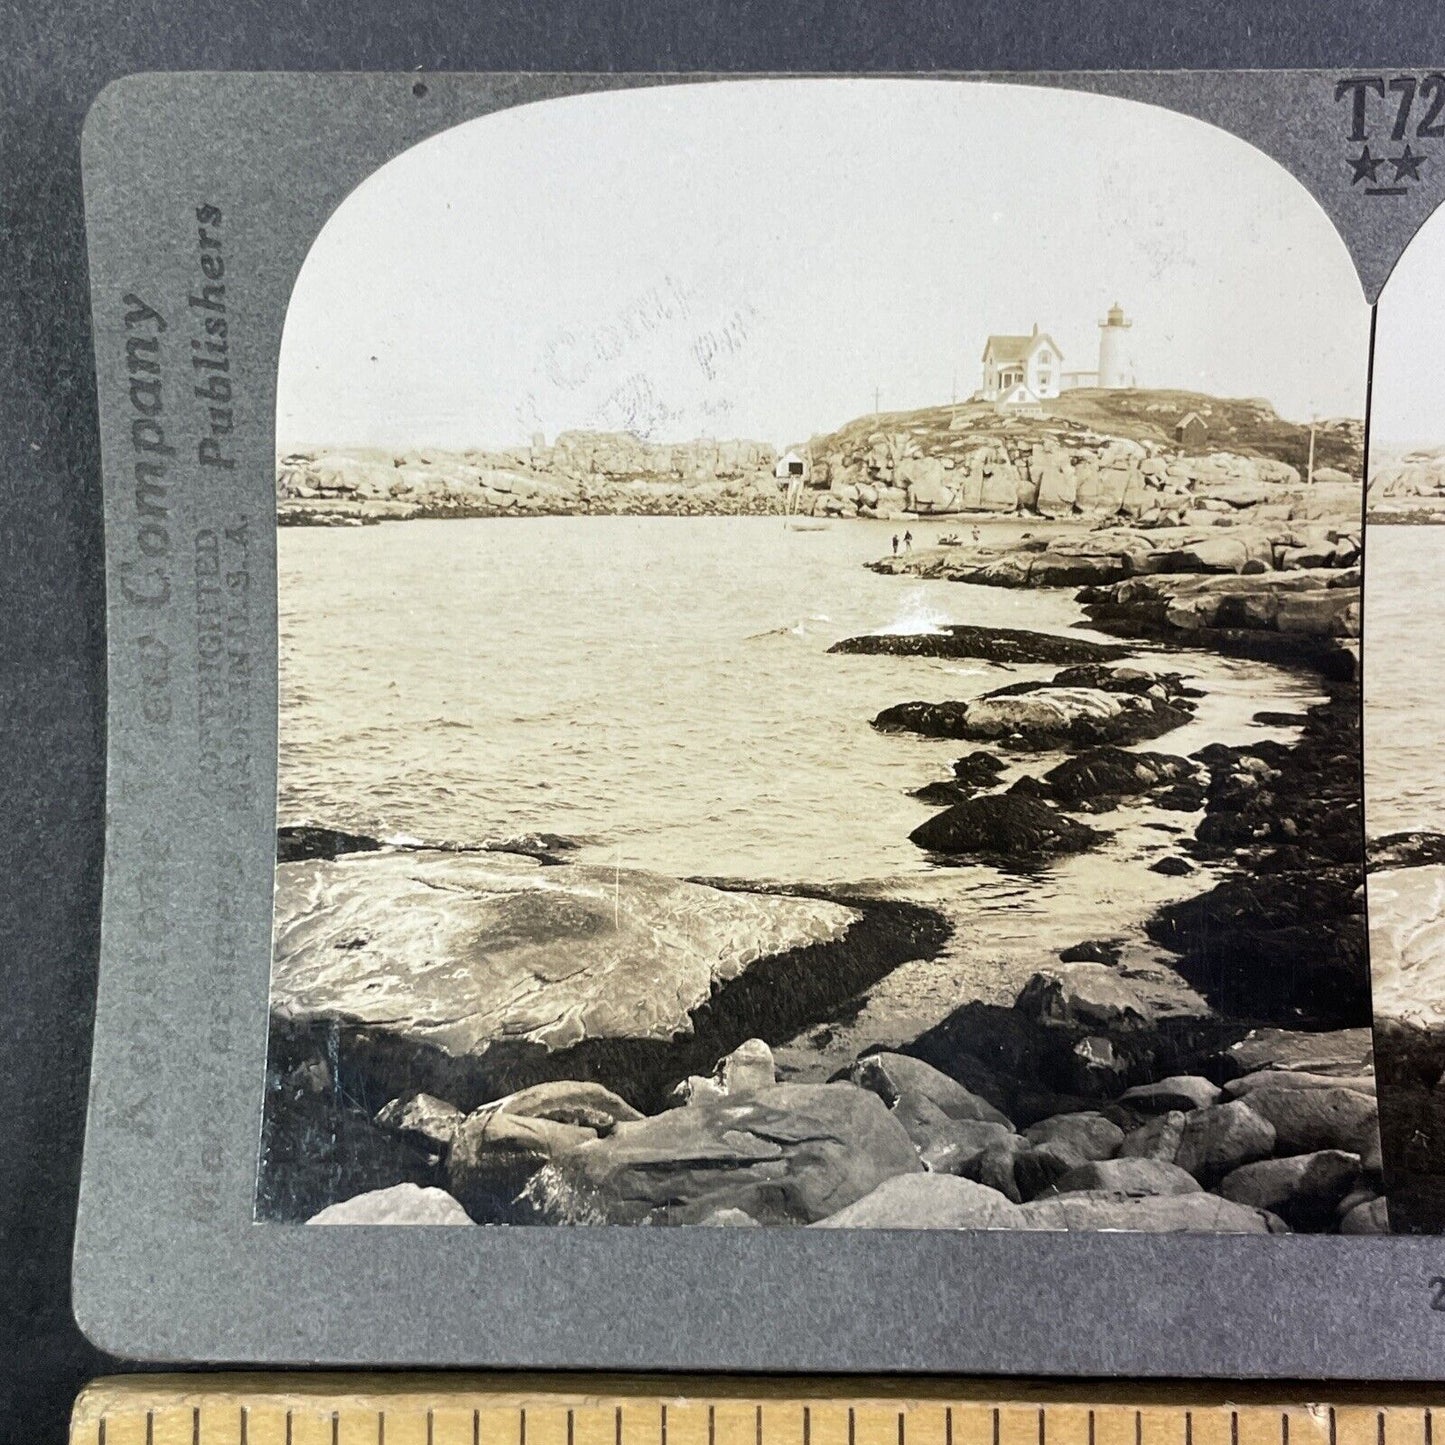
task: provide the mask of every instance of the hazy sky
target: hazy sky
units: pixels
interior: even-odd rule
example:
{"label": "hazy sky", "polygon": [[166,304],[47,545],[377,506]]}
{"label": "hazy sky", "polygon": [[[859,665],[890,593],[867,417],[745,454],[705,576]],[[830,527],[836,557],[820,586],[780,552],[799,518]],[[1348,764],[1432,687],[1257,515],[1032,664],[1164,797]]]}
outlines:
{"label": "hazy sky", "polygon": [[1314,201],[1275,164],[1245,143],[1200,122],[1130,102],[1029,87],[850,79],[730,82],[629,91],[544,102],[463,125],[417,146],[375,173],[344,202],[318,238],[296,287],[282,347],[279,444],[483,446],[571,428],[630,429],[660,440],[707,435],[797,441],[873,410],[876,387],[885,411],[942,403],[975,390],[987,333],[1027,331],[1036,320],[1064,350],[1066,369],[1096,368],[1099,317],[1117,299],[1136,322],[1130,338],[1140,383],[1269,398],[1285,416],[1362,415],[1369,313],[1343,245]]}
{"label": "hazy sky", "polygon": [[1408,442],[1445,443],[1445,376],[1435,346],[1428,341],[1445,327],[1445,211],[1436,210],[1404,251],[1379,299],[1376,337],[1371,428],[1372,439],[1387,444]]}

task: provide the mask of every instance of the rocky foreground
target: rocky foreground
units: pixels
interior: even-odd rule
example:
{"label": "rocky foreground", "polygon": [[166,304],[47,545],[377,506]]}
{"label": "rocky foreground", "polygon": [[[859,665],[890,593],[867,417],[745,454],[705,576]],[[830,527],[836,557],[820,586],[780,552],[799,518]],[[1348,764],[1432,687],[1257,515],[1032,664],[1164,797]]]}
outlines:
{"label": "rocky foreground", "polygon": [[[322,1223],[615,1223],[1382,1233],[1386,1227],[1364,924],[1359,730],[1357,533],[1315,538],[1283,526],[1220,551],[1194,535],[1059,533],[1023,554],[1104,569],[1127,557],[1126,575],[1071,575],[1085,613],[1119,643],[987,628],[846,640],[840,652],[999,658],[1058,670],[977,698],[908,702],[880,713],[876,726],[966,740],[952,779],[919,790],[940,809],[913,837],[942,866],[1035,870],[1093,846],[1141,805],[1178,817],[1178,851],[1153,866],[1200,882],[1203,891],[1159,910],[1147,930],[1199,1007],[1161,1011],[1111,939],[1086,939],[1041,964],[1009,1008],[968,1001],[895,1053],[867,1048],[823,1083],[782,1072],[772,1051],[842,1012],[903,960],[933,956],[949,930],[930,910],[872,899],[747,892],[563,862],[557,840],[517,855],[375,848],[322,830],[289,834],[279,872],[276,984],[261,1212]],[[1169,753],[1167,736],[1193,717],[1200,694],[1166,664],[1173,649],[1220,648],[1310,671],[1327,700],[1286,720],[1296,739]],[[984,581],[999,561],[987,548],[952,547],[877,564],[883,570]],[[1009,567],[998,585],[1060,585],[1051,562],[1036,578]],[[1016,762],[1048,756],[1005,786]]]}

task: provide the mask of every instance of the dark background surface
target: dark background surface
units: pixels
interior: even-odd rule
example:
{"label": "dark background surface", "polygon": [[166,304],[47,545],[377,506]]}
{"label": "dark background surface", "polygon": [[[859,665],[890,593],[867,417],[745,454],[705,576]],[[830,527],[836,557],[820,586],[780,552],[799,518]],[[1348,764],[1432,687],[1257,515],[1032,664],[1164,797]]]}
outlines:
{"label": "dark background surface", "polygon": [[1032,0],[1012,6],[959,3],[688,3],[684,0],[482,0],[404,4],[396,0],[220,0],[216,3],[98,0],[15,5],[0,3],[0,575],[0,680],[4,746],[0,750],[0,968],[0,1441],[60,1442],[74,1394],[87,1378],[123,1367],[88,1347],[69,1316],[69,1255],[82,1143],[101,887],[105,689],[101,508],[79,160],[80,127],[90,101],[111,78],[143,70],[846,70],[1418,66],[1445,59],[1441,0],[1347,5],[1319,1]]}

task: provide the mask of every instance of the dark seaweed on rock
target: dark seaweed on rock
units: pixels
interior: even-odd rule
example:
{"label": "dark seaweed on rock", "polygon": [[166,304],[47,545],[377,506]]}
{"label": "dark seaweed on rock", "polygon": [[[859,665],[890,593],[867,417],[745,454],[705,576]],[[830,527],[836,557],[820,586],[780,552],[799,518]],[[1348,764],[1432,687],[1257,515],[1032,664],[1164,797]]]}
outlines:
{"label": "dark seaweed on rock", "polygon": [[910,834],[910,839],[921,848],[948,855],[1036,864],[1053,855],[1077,852],[1094,845],[1102,836],[1099,832],[1036,800],[1012,794],[973,798],[958,803],[925,822]]}
{"label": "dark seaweed on rock", "polygon": [[954,624],[936,632],[872,634],[842,640],[829,648],[830,653],[979,659],[1002,664],[1039,663],[1056,665],[1104,662],[1128,656],[1128,649],[1120,645],[1094,642],[1085,639],[1016,629]]}

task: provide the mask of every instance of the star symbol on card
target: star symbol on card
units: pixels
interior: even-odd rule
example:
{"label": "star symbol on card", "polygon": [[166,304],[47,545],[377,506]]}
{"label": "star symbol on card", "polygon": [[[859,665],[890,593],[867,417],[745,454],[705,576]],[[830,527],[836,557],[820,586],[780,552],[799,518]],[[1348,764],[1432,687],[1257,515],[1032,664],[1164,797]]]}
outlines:
{"label": "star symbol on card", "polygon": [[1429,159],[1427,154],[1414,153],[1408,141],[1401,156],[1389,159],[1397,181],[1406,179],[1421,180],[1420,167]]}
{"label": "star symbol on card", "polygon": [[1351,184],[1355,184],[1363,180],[1375,181],[1379,167],[1384,163],[1385,158],[1373,156],[1367,144],[1358,157],[1348,158],[1348,163],[1353,169]]}

